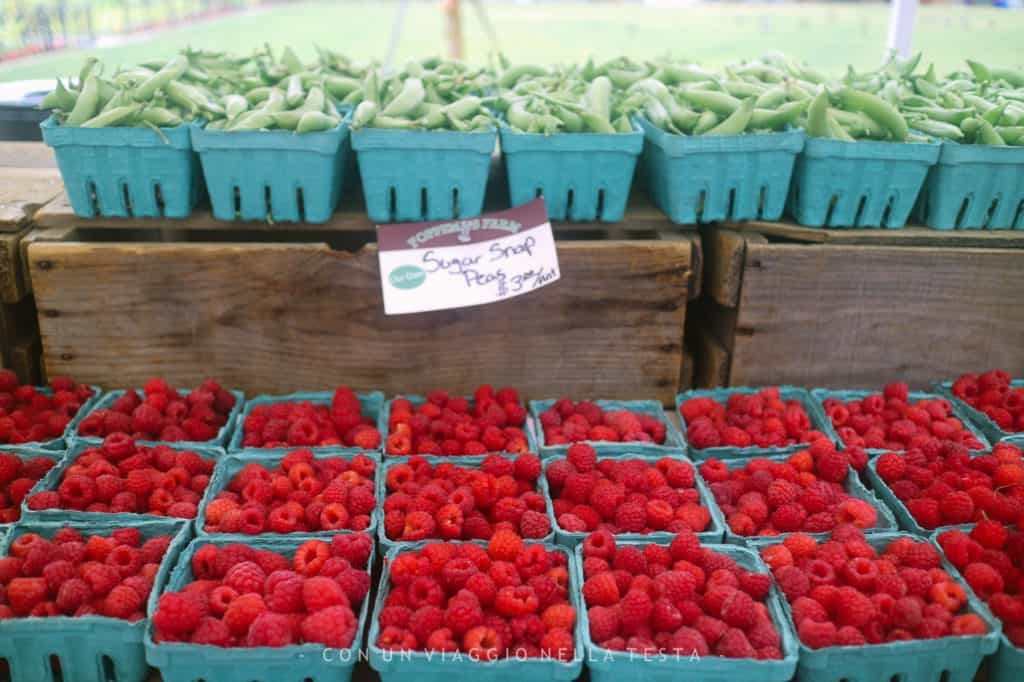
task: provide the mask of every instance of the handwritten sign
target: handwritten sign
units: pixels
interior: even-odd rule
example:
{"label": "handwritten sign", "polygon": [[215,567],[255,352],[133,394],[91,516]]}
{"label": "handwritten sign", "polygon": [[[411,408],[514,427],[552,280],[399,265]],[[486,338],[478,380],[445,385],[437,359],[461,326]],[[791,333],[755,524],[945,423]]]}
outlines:
{"label": "handwritten sign", "polygon": [[539,198],[522,206],[473,218],[445,221],[378,225],[377,230],[381,277],[385,314],[394,315],[488,304],[522,295],[559,280],[560,274],[555,243],[543,199]]}

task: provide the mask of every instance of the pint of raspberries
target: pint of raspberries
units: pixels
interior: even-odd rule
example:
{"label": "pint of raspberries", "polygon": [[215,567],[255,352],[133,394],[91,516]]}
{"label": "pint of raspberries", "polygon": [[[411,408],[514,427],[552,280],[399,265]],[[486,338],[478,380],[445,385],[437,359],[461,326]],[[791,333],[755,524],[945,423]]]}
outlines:
{"label": "pint of raspberries", "polygon": [[205,544],[197,549],[190,560],[194,580],[178,590],[165,592],[160,598],[153,620],[155,642],[180,642],[219,647],[281,647],[299,644],[318,644],[337,649],[349,649],[358,638],[360,605],[369,592],[370,580],[366,567],[373,550],[373,540],[365,533],[335,535],[330,542],[309,539],[293,552],[280,553],[266,549],[254,549],[242,544]]}
{"label": "pint of raspberries", "polygon": [[242,424],[242,447],[265,448],[292,447],[334,446],[353,447],[368,451],[378,450],[381,443],[381,435],[376,426],[375,415],[362,413],[362,405],[357,395],[348,387],[338,387],[327,405],[308,401],[281,401],[258,404],[251,407]]}
{"label": "pint of raspberries", "polygon": [[490,385],[482,385],[476,389],[472,400],[452,395],[442,390],[428,391],[425,402],[414,406],[410,399],[396,398],[391,403],[385,454],[395,456],[415,455],[474,456],[495,452],[526,453],[529,449],[525,426],[527,411],[515,389],[506,387],[496,391]]}
{"label": "pint of raspberries", "polygon": [[525,542],[512,530],[500,529],[492,536],[486,548],[475,543],[429,543],[420,550],[398,553],[386,568],[386,596],[377,617],[380,630],[375,646],[389,651],[419,651],[466,655],[474,660],[491,661],[509,657],[573,660],[578,649],[573,635],[577,614],[569,599],[572,577],[565,551]]}
{"label": "pint of raspberries", "polygon": [[[587,622],[591,639],[597,647],[612,651],[625,651],[647,655],[662,654],[692,657],[716,656],[730,658],[774,660],[783,658],[781,636],[767,608],[772,583],[769,575],[748,570],[723,551],[701,546],[694,532],[682,531],[668,544],[635,544],[617,545],[613,535],[604,530],[588,535],[582,545],[584,584],[582,590],[587,608]],[[745,554],[751,550],[736,548],[734,553]]]}
{"label": "pint of raspberries", "polygon": [[700,473],[708,484],[732,533],[743,536],[768,536],[794,532],[825,533],[842,524],[852,524],[859,528],[874,528],[878,522],[878,510],[869,503],[850,494],[846,487],[850,469],[850,455],[848,451],[838,451],[832,442],[824,439],[814,442],[810,448],[785,457],[754,459],[745,464],[739,462],[731,464],[712,458],[701,464]]}
{"label": "pint of raspberries", "polygon": [[869,395],[861,399],[844,402],[835,398],[826,398],[822,406],[843,443],[848,446],[898,451],[921,447],[932,439],[959,443],[975,451],[985,447],[962,421],[954,415],[951,403],[943,398],[935,396],[911,401],[906,383],[891,383],[886,385],[882,393]]}
{"label": "pint of raspberries", "polygon": [[[374,483],[376,464],[370,457],[360,454],[350,458],[337,457],[315,458],[311,450],[303,448],[288,453],[276,464],[252,461],[245,463],[229,482],[225,490],[219,492],[205,507],[205,531],[212,533],[241,533],[245,534],[319,532],[368,529],[376,502]],[[222,461],[221,466],[230,466],[241,462],[241,458],[230,458]]]}
{"label": "pint of raspberries", "polygon": [[888,541],[879,549],[868,543],[860,529],[847,525],[836,529],[829,540],[820,544],[807,534],[790,535],[780,544],[763,548],[762,556],[772,569],[776,583],[788,601],[798,637],[810,649],[819,649],[835,646],[864,646],[898,641],[932,639],[951,636],[984,635],[988,629],[981,617],[966,610],[968,595],[964,587],[943,569],[939,551],[927,541],[905,535]]}
{"label": "pint of raspberries", "polygon": [[103,438],[115,433],[129,434],[134,440],[172,442],[183,441],[204,442],[216,439],[220,430],[224,427],[237,401],[236,396],[211,379],[205,380],[198,388],[186,393],[173,389],[162,378],[151,378],[145,385],[141,397],[136,390],[128,390],[114,400],[108,408],[94,410],[78,425],[78,435],[85,437]]}
{"label": "pint of raspberries", "polygon": [[873,462],[875,472],[921,527],[931,530],[941,526],[963,524],[992,518],[1006,525],[1024,525],[1024,461],[1021,448],[1005,443],[997,443],[991,452],[974,456],[962,445],[932,441],[922,447],[899,453],[884,453]]}
{"label": "pint of raspberries", "polygon": [[723,446],[741,448],[782,448],[801,443],[809,443],[825,437],[821,432],[814,429],[811,419],[800,401],[795,399],[783,400],[779,387],[769,387],[750,393],[737,391],[730,394],[725,404],[707,396],[694,397],[680,403],[679,412],[685,424],[688,443],[697,450]]}
{"label": "pint of raspberries", "polygon": [[1004,432],[1024,432],[1024,385],[1019,382],[1014,386],[1012,377],[1006,371],[995,369],[979,375],[973,374],[964,374],[952,384],[952,394],[986,415]]}
{"label": "pint of raspberries", "polygon": [[544,446],[562,445],[585,441],[627,442],[665,444],[668,424],[656,417],[640,412],[633,412],[626,409],[605,409],[595,402],[589,401],[574,402],[567,398],[561,398],[539,415],[539,424],[544,432]]}
{"label": "pint of raspberries", "polygon": [[13,453],[0,452],[0,524],[12,523],[19,520],[21,515],[21,504],[38,482],[56,464],[56,460],[43,456],[35,456]]}
{"label": "pint of raspberries", "polygon": [[50,539],[29,531],[11,541],[8,556],[0,558],[0,621],[11,618],[97,615],[137,622],[145,617],[146,604],[163,558],[172,539],[168,534],[143,540],[138,528],[124,528],[105,534],[91,534],[66,527],[56,531]]}
{"label": "pint of raspberries", "polygon": [[993,614],[1002,621],[1004,634],[1015,647],[1024,648],[1024,581],[1021,576],[1024,565],[1024,532],[1007,528],[995,520],[982,520],[968,532],[956,529],[940,533],[937,539],[948,561],[955,566],[976,595],[987,603]]}
{"label": "pint of raspberries", "polygon": [[386,480],[387,495],[383,503],[385,533],[389,539],[399,541],[417,541],[429,539],[464,540],[487,540],[500,528],[513,530],[523,537],[535,539],[547,536],[551,530],[544,497],[538,490],[537,481],[541,473],[541,461],[535,454],[525,453],[517,456],[488,455],[479,466],[459,466],[446,461],[432,466],[425,458],[415,456],[403,463],[395,463],[387,467]]}
{"label": "pint of raspberries", "polygon": [[62,509],[98,513],[135,513],[194,519],[214,466],[214,462],[191,450],[178,450],[166,445],[151,447],[137,445],[123,432],[106,437],[100,447],[89,447],[80,452],[63,470],[56,490],[39,491],[29,496],[26,503],[30,510]]}
{"label": "pint of raspberries", "polygon": [[592,446],[578,442],[569,448],[565,459],[556,459],[548,462],[545,471],[552,500],[553,512],[559,528],[567,532],[590,532],[601,529],[617,534],[622,533],[680,532],[687,529],[696,532],[705,531],[711,524],[710,511],[702,505],[696,483],[697,475],[693,465],[686,461],[667,457],[655,461],[629,457],[610,457],[600,459]]}
{"label": "pint of raspberries", "polygon": [[55,377],[48,383],[52,395],[29,385],[20,385],[15,373],[10,370],[0,370],[0,444],[14,445],[47,441],[63,437],[66,429],[86,401],[94,395],[93,389],[87,385],[76,383],[68,377]]}

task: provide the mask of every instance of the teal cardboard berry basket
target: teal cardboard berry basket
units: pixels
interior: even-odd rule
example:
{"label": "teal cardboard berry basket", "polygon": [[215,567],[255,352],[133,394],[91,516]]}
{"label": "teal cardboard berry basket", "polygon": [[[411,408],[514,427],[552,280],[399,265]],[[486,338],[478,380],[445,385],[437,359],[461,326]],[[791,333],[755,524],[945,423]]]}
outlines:
{"label": "teal cardboard berry basket", "polygon": [[[710,458],[725,459],[745,458],[793,453],[807,448],[811,443],[798,443],[787,446],[763,447],[754,446],[746,447],[721,446],[699,449],[694,448],[692,443],[687,442],[688,453],[694,460],[699,462]],[[818,404],[807,390],[790,386],[779,386],[780,396],[783,401],[795,400],[801,404],[810,419],[812,429],[820,431],[831,439],[830,435],[826,428],[828,420],[821,411]],[[676,411],[679,416],[684,437],[689,427],[680,412],[681,404],[693,398],[708,397],[724,405],[732,394],[753,395],[758,393],[763,389],[747,387],[735,388],[694,389],[678,394],[676,398]]]}
{"label": "teal cardboard berry basket", "polygon": [[[813,389],[811,393],[825,417],[826,434],[841,448],[845,448],[845,444],[838,434],[838,430],[827,415],[824,402],[830,399],[835,399],[845,403],[882,393],[879,391],[855,390],[832,390],[831,389]],[[911,402],[939,399],[947,400],[952,407],[952,416],[958,418],[963,424],[980,442],[984,451],[990,448],[990,443],[981,431],[974,425],[969,417],[956,403],[941,395],[923,392],[909,392],[908,397]],[[865,452],[870,456],[878,455],[892,451],[884,448],[865,448]]]}
{"label": "teal cardboard berry basket", "polygon": [[[102,393],[100,387],[89,385],[94,394],[82,404],[77,413],[68,424],[63,434],[59,437],[44,441],[39,441],[20,444],[6,444],[0,443],[0,451],[7,452],[17,452],[21,450],[32,450],[37,448],[64,451],[76,437],[78,425],[93,408],[96,403],[101,399]],[[36,391],[48,395],[53,395],[52,390],[44,386],[37,386]]]}
{"label": "teal cardboard berry basket", "polygon": [[352,145],[357,157],[368,215],[372,222],[383,223],[445,220],[478,216],[482,211],[491,157],[495,149],[497,131],[465,132],[438,130],[400,130],[363,128],[352,132]]}
{"label": "teal cardboard berry basket", "polygon": [[[243,544],[253,537],[264,537],[284,539],[299,535],[322,538],[334,535],[356,532],[348,530],[314,531],[307,531],[285,534],[267,531],[255,535],[240,533],[219,533],[206,531],[206,513],[209,505],[219,493],[225,490],[234,478],[247,464],[256,463],[269,470],[273,470],[279,465],[286,455],[257,449],[245,449],[218,460],[213,474],[201,501],[195,523],[197,535],[201,537],[211,536],[219,538],[230,537]],[[342,449],[318,448],[314,455],[315,459],[339,458],[350,461],[358,454]],[[376,504],[370,515],[370,524],[361,531],[374,535],[382,513],[379,496]],[[382,466],[372,453],[367,455],[374,463],[374,490],[376,495],[379,488],[379,480],[382,474]],[[302,449],[294,447],[291,451]]]}
{"label": "teal cardboard berry basket", "polygon": [[655,204],[676,224],[687,224],[749,220],[778,220],[784,208],[797,155],[804,146],[804,133],[799,130],[777,133],[715,136],[686,136],[669,133],[655,126],[640,115],[634,119],[644,132],[644,149],[640,160],[644,179]]}
{"label": "teal cardboard berry basket", "polygon": [[[427,401],[426,396],[414,394],[399,394],[386,401],[378,421],[378,427],[382,435],[382,446],[383,456],[385,460],[404,458],[409,456],[391,455],[387,454],[386,440],[390,430],[390,419],[393,403],[399,399],[408,400],[415,409]],[[527,416],[521,428],[526,434],[529,451],[544,457],[539,451],[536,435],[530,427],[530,417],[527,405]],[[472,409],[474,402],[473,396],[463,396],[469,403]],[[487,455],[473,456],[467,456],[480,461]],[[510,453],[497,453],[501,455]]]}
{"label": "teal cardboard berry basket", "polygon": [[[720,543],[725,533],[725,523],[709,489],[701,477],[699,472],[690,460],[681,456],[672,456],[671,459],[682,461],[694,466],[695,478],[695,487],[698,491],[700,505],[708,510],[710,517],[709,525],[702,531],[695,533],[702,543]],[[572,548],[582,543],[589,533],[567,531],[561,528],[554,513],[553,499],[547,477],[547,468],[553,463],[565,459],[564,455],[543,461],[544,472],[541,478],[541,487],[547,503],[551,525],[554,530],[556,542],[560,545]],[[669,542],[676,535],[666,531],[656,531],[649,533],[618,533],[614,535],[616,542],[644,542],[648,543]],[[599,456],[597,461],[610,460],[621,461],[639,459],[651,465],[667,455],[655,456],[632,453],[614,455]]]}
{"label": "teal cardboard berry basket", "polygon": [[[1000,631],[998,648],[994,654],[986,659],[987,667],[987,675],[984,679],[994,682],[1017,682],[1024,678],[1024,649],[1016,646],[1008,639],[1004,631]],[[978,599],[981,609],[994,621],[1001,623],[1001,620],[994,615],[986,602]],[[972,590],[957,567],[952,567],[951,573],[973,594]],[[938,540],[939,534],[950,528],[936,530],[930,537],[931,543],[943,552]],[[968,533],[973,525],[950,527],[960,529]]]}
{"label": "teal cardboard berry basket", "polygon": [[943,141],[937,164],[929,170],[915,212],[915,217],[929,227],[945,230],[962,229],[1024,229],[1024,148],[1007,146],[966,145]]}
{"label": "teal cardboard berry basket", "polygon": [[155,599],[191,535],[191,524],[183,520],[150,519],[130,524],[112,524],[105,520],[49,524],[31,522],[19,523],[0,546],[0,556],[7,556],[11,541],[27,533],[36,533],[50,539],[60,528],[72,528],[86,535],[108,535],[115,530],[124,527],[138,528],[144,541],[159,535],[171,535],[173,539],[160,565],[146,609],[147,618],[136,622],[95,615],[76,617],[31,617],[0,620],[0,656],[9,666],[9,679],[16,682],[40,682],[63,679],[78,682],[143,682],[149,675],[143,644],[144,633],[155,604]]}
{"label": "teal cardboard berry basket", "polygon": [[848,141],[808,137],[794,168],[787,213],[801,225],[813,227],[838,228],[900,228],[904,226],[914,206],[929,169],[938,159],[940,146],[938,142],[916,143],[868,141]]}
{"label": "teal cardboard berry basket", "polygon": [[543,196],[550,220],[562,221],[587,221],[620,222],[623,218],[638,157],[643,147],[643,130],[634,122],[634,132],[614,134],[580,133],[562,133],[551,135],[516,132],[503,123],[499,129],[502,153],[506,169],[511,205],[518,206]]}
{"label": "teal cardboard berry basket", "polygon": [[[54,463],[54,468],[58,467],[65,454],[65,450],[53,450],[42,448],[29,448],[25,447],[15,450],[6,448],[0,445],[0,454],[13,454],[23,461],[26,462],[39,457],[47,459]],[[38,480],[25,496],[26,500],[31,495],[44,489],[44,483],[46,476]],[[12,527],[15,523],[0,523],[0,533],[4,532]],[[21,509],[18,510],[20,515]]]}
{"label": "teal cardboard berry basket", "polygon": [[[971,423],[982,431],[991,444],[1004,440],[1016,437],[1024,437],[1024,433],[1004,431],[987,415],[956,396],[952,392],[953,381],[934,384],[936,392],[947,399],[960,409],[969,419]],[[1024,379],[1011,380],[1011,388],[1024,389]]]}
{"label": "teal cardboard berry basket", "polygon": [[[159,517],[153,514],[93,512],[65,509],[31,510],[28,505],[28,497],[22,502],[22,518],[33,522],[54,523],[62,523],[70,521],[81,522],[97,522],[101,520],[111,524],[122,524],[129,525]],[[85,450],[96,447],[87,443],[77,442],[72,445],[58,464],[52,468],[33,490],[33,492],[57,490],[67,469],[74,464]],[[195,452],[206,461],[216,461],[225,455],[220,448],[186,447],[171,443],[161,445],[176,450]]]}
{"label": "teal cardboard berry basket", "polygon": [[[225,450],[245,401],[244,394],[236,389],[229,391],[235,398],[235,405],[229,414],[226,422],[218,431],[217,435],[211,440],[202,442],[190,441],[173,441],[172,444],[184,447],[217,448]],[[126,390],[115,390],[105,394],[92,405],[88,413],[83,416],[83,420],[96,410],[109,410],[115,401],[126,393]],[[73,438],[76,443],[86,443],[93,446],[100,446],[104,439],[78,434],[78,428],[82,420],[78,420]],[[144,445],[160,444],[164,441],[155,440],[153,441],[137,441],[137,443]],[[144,395],[143,389],[135,389],[140,396]]]}
{"label": "teal cardboard berry basket", "polygon": [[[201,680],[224,682],[349,682],[355,664],[358,659],[371,598],[368,593],[359,610],[356,637],[348,649],[332,649],[320,644],[303,644],[280,647],[225,648],[187,643],[154,642],[151,620],[145,631],[145,655],[148,663],[159,670],[164,682],[194,682]],[[223,546],[236,541],[228,537],[206,536],[197,539],[188,545],[167,581],[163,592],[179,591],[194,579],[191,561],[197,550],[208,544]],[[290,559],[299,546],[313,538],[309,536],[274,538],[260,536],[247,539],[245,544],[253,549],[273,551]],[[155,613],[158,597],[154,592],[151,608]]]}
{"label": "teal cardboard berry basket", "polygon": [[[586,606],[578,612],[586,644],[587,659],[586,664],[592,682],[619,682],[625,678],[639,682],[786,682],[792,678],[796,668],[798,644],[780,602],[782,598],[773,582],[766,604],[770,617],[780,636],[782,658],[777,660],[740,659],[711,656],[633,653],[604,649],[591,639]],[[750,549],[733,545],[701,544],[706,548],[729,557],[743,568],[756,573],[768,574],[768,568],[756,553]],[[583,585],[582,565],[583,561],[582,546],[576,546],[575,553],[578,584]],[[617,540],[616,547],[631,546],[642,548],[650,544],[669,545],[665,543],[634,541],[624,542]]]}
{"label": "teal cardboard berry basket", "polygon": [[190,135],[193,124],[161,129],[162,137],[149,128],[89,128],[60,126],[52,115],[41,124],[44,142],[53,149],[69,200],[76,215],[83,217],[154,217],[187,218],[201,196],[203,187],[198,158],[193,152]]}
{"label": "teal cardboard berry basket", "polygon": [[[867,536],[898,531],[897,521],[892,512],[874,493],[863,485],[856,471],[850,468],[844,486],[845,490],[854,498],[867,502],[877,511],[877,521],[874,527],[862,530]],[[724,515],[711,493],[712,502],[723,519],[725,542],[758,548],[771,544],[775,544],[794,533],[782,533],[772,536],[746,536],[735,533],[724,519]],[[730,460],[726,462],[730,470],[745,466],[751,460]],[[821,533],[804,533],[820,541],[828,539],[830,532]],[[775,455],[764,458],[777,462],[785,462],[790,455]]]}
{"label": "teal cardboard berry basket", "polygon": [[[687,451],[687,445],[684,437],[667,417],[663,406],[660,402],[652,400],[594,400],[593,402],[606,411],[625,410],[654,417],[666,427],[666,435],[664,444],[639,441],[624,442],[604,441],[580,441],[592,446],[599,455],[638,454],[657,456],[684,456]],[[543,458],[566,454],[571,444],[546,445],[544,432],[539,416],[552,407],[557,400],[530,400],[529,407],[532,424],[538,443],[539,453]]]}
{"label": "teal cardboard berry basket", "polygon": [[[983,605],[957,575],[954,568],[943,559],[943,567],[968,593],[967,611],[976,614],[984,620],[990,630],[986,635],[950,636],[935,639],[902,641],[860,646],[836,646],[813,650],[800,642],[796,682],[872,682],[898,680],[902,682],[972,682],[983,658],[996,650],[1000,636],[1000,625],[988,614]],[[887,533],[868,537],[866,541],[877,550],[883,550],[896,538],[907,537],[919,542],[924,539],[902,533]],[[782,604],[791,629],[796,632],[789,604],[783,599]]]}
{"label": "teal cardboard berry basket", "polygon": [[[269,448],[252,448],[244,444],[244,422],[256,406],[290,402],[308,402],[318,405],[330,406],[334,394],[331,390],[322,392],[301,392],[277,396],[259,396],[247,401],[234,429],[227,448],[229,454],[245,449],[259,450],[266,453],[285,454],[299,446],[293,446]],[[382,446],[387,431],[381,429],[381,419],[383,415],[384,397],[382,392],[357,393],[361,406],[361,416],[374,420],[381,435]],[[362,453],[379,458],[379,449],[375,451],[367,451],[359,448],[343,446],[315,446],[308,448],[315,452],[322,450],[333,452],[340,450],[353,453]]]}
{"label": "teal cardboard berry basket", "polygon": [[[383,521],[384,517],[383,506],[388,495],[387,484],[387,472],[394,467],[401,464],[407,464],[412,457],[393,457],[385,459],[383,465],[378,470],[376,497],[380,516],[377,527],[378,535],[378,545],[383,555],[397,547],[408,547],[416,543],[408,541],[396,540],[389,538]],[[485,457],[469,456],[414,456],[419,459],[426,460],[432,468],[442,464],[446,464],[473,469],[480,469]],[[537,482],[537,492],[545,496],[545,513],[551,518],[551,502],[542,483],[543,475]],[[529,542],[537,542],[549,544],[554,543],[555,534],[553,529],[549,534],[541,538],[525,538]],[[495,453],[507,458],[514,460],[518,455],[510,453]],[[443,541],[439,537],[432,541]]]}
{"label": "teal cardboard berry basket", "polygon": [[191,140],[200,160],[214,216],[217,220],[232,221],[239,219],[247,221],[324,223],[331,217],[343,192],[351,150],[349,123],[351,114],[347,112],[340,124],[331,130],[298,134],[287,130],[253,131],[210,130],[199,127],[192,128]]}
{"label": "teal cardboard berry basket", "polygon": [[380,634],[379,617],[390,589],[389,564],[401,553],[419,551],[427,542],[420,543],[392,548],[386,555],[369,631],[367,646],[370,666],[380,674],[382,682],[401,682],[414,679],[418,682],[448,682],[452,680],[476,680],[483,682],[570,682],[582,674],[584,636],[580,615],[584,610],[575,559],[571,553],[555,545],[543,544],[548,550],[562,552],[567,556],[570,580],[569,599],[577,614],[576,624],[573,629],[574,657],[570,662],[547,658],[510,657],[493,661],[474,660],[465,653],[447,653],[415,651],[388,651],[376,646]]}

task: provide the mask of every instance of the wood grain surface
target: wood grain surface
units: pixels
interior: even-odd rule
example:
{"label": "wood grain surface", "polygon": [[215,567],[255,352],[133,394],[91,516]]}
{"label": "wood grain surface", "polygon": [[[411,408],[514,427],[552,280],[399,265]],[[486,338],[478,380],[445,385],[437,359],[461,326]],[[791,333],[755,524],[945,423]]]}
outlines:
{"label": "wood grain surface", "polygon": [[0,166],[0,232],[12,232],[21,230],[33,216],[37,210],[63,192],[63,188],[58,171],[54,168],[12,168]]}

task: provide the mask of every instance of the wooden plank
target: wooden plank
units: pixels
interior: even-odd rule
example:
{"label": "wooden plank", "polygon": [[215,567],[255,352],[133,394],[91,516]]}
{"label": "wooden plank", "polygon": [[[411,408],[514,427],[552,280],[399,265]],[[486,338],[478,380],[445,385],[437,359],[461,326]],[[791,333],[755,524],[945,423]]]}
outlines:
{"label": "wooden plank", "polygon": [[26,292],[26,279],[20,253],[20,246],[22,239],[29,233],[29,227],[16,232],[0,232],[0,303],[14,303],[24,299]]}
{"label": "wooden plank", "polygon": [[767,243],[767,239],[756,233],[739,233],[732,230],[713,227],[703,230],[703,251],[705,262],[705,290],[712,299],[724,306],[735,307],[739,299],[747,243]]}
{"label": "wooden plank", "polygon": [[682,353],[682,357],[680,375],[679,390],[684,391],[694,386],[693,385],[695,366],[695,359],[693,354],[685,344]]}
{"label": "wooden plank", "polygon": [[693,385],[696,388],[711,388],[729,385],[731,354],[714,335],[705,331],[691,341],[695,344],[695,354],[698,359],[695,369]]}
{"label": "wooden plank", "polygon": [[527,396],[559,394],[672,400],[679,384],[691,246],[688,241],[559,242],[562,281],[519,298],[481,307],[393,317],[383,315],[376,247],[370,244],[353,253],[333,251],[323,244],[65,243],[34,240],[27,248],[48,371],[107,386],[137,385],[156,373],[178,385],[191,385],[210,375],[252,394],[347,385],[390,392],[421,392],[437,386],[464,392],[483,382],[515,385]]}
{"label": "wooden plank", "polygon": [[56,162],[52,148],[40,141],[23,142],[11,141],[1,141],[0,146],[0,167],[11,168],[56,168]]}
{"label": "wooden plank", "polygon": [[937,246],[967,248],[1024,248],[1024,230],[937,230],[919,226],[910,226],[900,229],[827,229],[801,226],[787,221],[775,222],[751,221],[725,225],[730,229],[741,232],[755,232],[775,237],[802,242],[847,245]]}
{"label": "wooden plank", "polygon": [[691,258],[690,262],[691,272],[691,280],[689,284],[689,299],[694,300],[700,297],[703,284],[703,252],[701,236],[697,231],[673,231],[663,230],[656,233],[656,238],[664,240],[684,240],[691,243]]}
{"label": "wooden plank", "polygon": [[31,219],[38,209],[56,197],[63,189],[58,171],[54,168],[10,168],[0,167],[0,231],[11,232],[20,230]]}
{"label": "wooden plank", "polygon": [[730,379],[733,385],[787,384],[876,389],[888,381],[903,380],[920,389],[935,380],[952,378],[962,372],[1001,367],[1017,376],[1024,371],[1024,353],[1020,352],[1024,329],[1024,273],[1020,251],[1001,249],[958,249],[917,247],[834,246],[748,243],[732,355]]}

